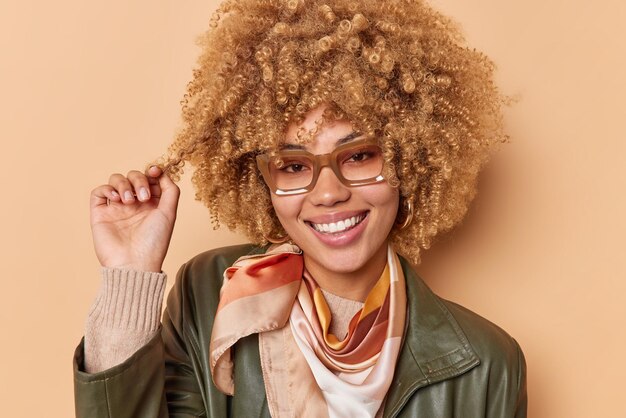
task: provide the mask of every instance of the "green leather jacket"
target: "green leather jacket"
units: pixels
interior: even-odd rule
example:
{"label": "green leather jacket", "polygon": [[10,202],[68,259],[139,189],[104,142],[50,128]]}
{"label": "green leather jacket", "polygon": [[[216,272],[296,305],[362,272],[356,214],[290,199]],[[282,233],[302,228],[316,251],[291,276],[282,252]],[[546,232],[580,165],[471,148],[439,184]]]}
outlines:
{"label": "green leather jacket", "polygon": [[[76,416],[89,418],[110,417],[269,417],[260,364],[257,334],[238,341],[234,351],[236,394],[231,397],[223,394],[213,385],[208,364],[208,348],[224,270],[243,254],[263,252],[263,248],[241,245],[213,250],[200,254],[181,267],[174,286],[169,295],[160,333],[123,363],[102,372],[90,374],[83,371],[83,342],[77,347],[74,359],[74,373]],[[517,342],[500,328],[465,308],[436,296],[416,274],[406,260],[401,259],[407,285],[408,320],[405,338],[395,371],[394,380],[385,400],[384,417],[457,418],[492,418],[525,417],[527,401],[524,357]]]}

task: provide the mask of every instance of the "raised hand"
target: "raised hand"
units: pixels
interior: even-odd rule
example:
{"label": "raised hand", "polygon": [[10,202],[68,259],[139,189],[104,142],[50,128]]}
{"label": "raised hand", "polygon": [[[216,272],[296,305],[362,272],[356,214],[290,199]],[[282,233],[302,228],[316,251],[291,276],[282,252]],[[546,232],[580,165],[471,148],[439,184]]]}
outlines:
{"label": "raised hand", "polygon": [[108,184],[99,186],[92,190],[90,200],[90,220],[95,251],[102,266],[134,269],[144,271],[160,272],[169,244],[175,222],[180,190],[172,180],[157,167],[153,166],[144,173],[134,170],[125,175],[119,174],[112,174]]}

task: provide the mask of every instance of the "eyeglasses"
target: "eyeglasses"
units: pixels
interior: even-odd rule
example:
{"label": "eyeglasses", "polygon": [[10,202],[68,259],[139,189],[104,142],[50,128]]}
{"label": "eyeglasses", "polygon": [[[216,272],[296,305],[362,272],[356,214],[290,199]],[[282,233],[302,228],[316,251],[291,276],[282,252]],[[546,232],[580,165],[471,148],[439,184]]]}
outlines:
{"label": "eyeglasses", "polygon": [[367,137],[341,145],[329,154],[315,155],[303,150],[282,150],[272,157],[268,154],[257,155],[257,164],[268,187],[277,195],[292,195],[310,192],[314,188],[322,168],[327,166],[331,168],[339,180],[345,185],[350,187],[376,183],[383,181],[382,169],[384,161],[382,151],[375,138]]}

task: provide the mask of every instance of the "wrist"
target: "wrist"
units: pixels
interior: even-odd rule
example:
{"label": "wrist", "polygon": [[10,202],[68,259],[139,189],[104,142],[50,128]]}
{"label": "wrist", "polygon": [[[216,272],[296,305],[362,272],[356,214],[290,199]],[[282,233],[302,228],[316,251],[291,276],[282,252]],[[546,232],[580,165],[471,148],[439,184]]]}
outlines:
{"label": "wrist", "polygon": [[150,263],[131,263],[127,264],[107,265],[102,266],[103,268],[110,269],[125,270],[130,271],[145,272],[158,273],[162,273],[162,265]]}

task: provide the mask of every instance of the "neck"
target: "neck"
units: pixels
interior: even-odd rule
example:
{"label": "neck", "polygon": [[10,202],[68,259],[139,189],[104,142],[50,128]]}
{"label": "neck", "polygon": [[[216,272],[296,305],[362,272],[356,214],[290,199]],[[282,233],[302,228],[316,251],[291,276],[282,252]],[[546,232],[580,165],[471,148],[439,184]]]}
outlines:
{"label": "neck", "polygon": [[308,257],[306,253],[303,254],[305,267],[321,288],[335,295],[352,300],[364,302],[367,296],[380,277],[387,263],[387,252],[388,244],[386,241],[376,253],[362,266],[355,271],[343,272],[331,271]]}

